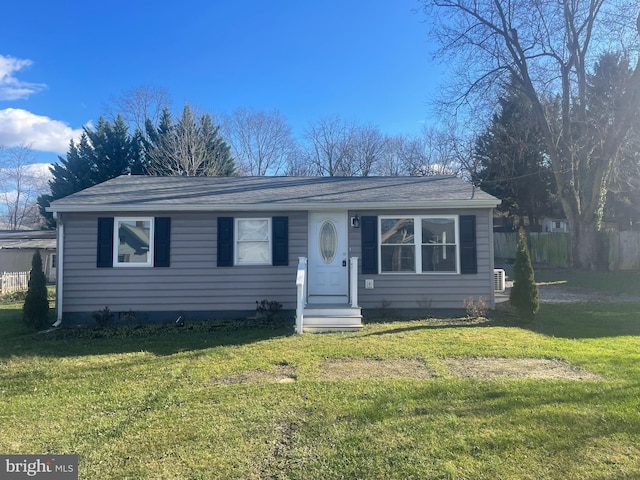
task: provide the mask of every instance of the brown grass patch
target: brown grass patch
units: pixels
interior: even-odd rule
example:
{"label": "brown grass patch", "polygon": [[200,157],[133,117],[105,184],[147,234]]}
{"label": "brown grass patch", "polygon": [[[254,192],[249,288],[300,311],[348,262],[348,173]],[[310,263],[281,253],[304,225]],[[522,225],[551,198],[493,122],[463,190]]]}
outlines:
{"label": "brown grass patch", "polygon": [[582,370],[562,360],[550,359],[522,358],[509,358],[480,357],[476,358],[449,358],[442,361],[448,368],[451,375],[464,378],[481,378],[486,379],[499,378],[567,379],[572,380],[602,380],[600,376]]}
{"label": "brown grass patch", "polygon": [[428,379],[434,377],[434,371],[421,360],[400,358],[383,360],[370,359],[324,360],[321,364],[319,369],[321,373],[317,376],[321,380],[366,379],[395,379],[399,378],[418,379]]}
{"label": "brown grass patch", "polygon": [[[475,378],[484,379],[507,378],[559,379],[585,381],[592,380],[604,380],[600,376],[580,369],[564,361],[555,359],[519,358],[475,357],[447,358],[441,360],[451,376],[461,378]],[[436,377],[434,369],[421,360],[401,358],[379,360],[381,359],[326,359],[320,363],[316,380],[396,379],[431,379]],[[266,383],[291,383],[297,381],[296,369],[290,365],[276,365],[271,370],[255,369],[232,375],[213,378],[211,383],[219,385],[228,385]]]}
{"label": "brown grass patch", "polygon": [[269,370],[256,369],[228,376],[213,378],[212,383],[220,385],[234,385],[241,384],[264,383],[290,383],[295,382],[297,378],[293,367],[288,365],[276,365],[273,369]]}

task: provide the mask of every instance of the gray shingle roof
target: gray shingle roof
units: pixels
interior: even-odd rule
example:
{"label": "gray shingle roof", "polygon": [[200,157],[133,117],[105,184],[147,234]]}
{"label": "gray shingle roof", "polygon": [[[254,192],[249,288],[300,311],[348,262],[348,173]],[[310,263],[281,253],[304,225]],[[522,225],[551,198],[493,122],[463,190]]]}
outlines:
{"label": "gray shingle roof", "polygon": [[14,230],[12,231],[0,231],[0,249],[55,249],[56,245],[56,234],[55,230]]}
{"label": "gray shingle roof", "polygon": [[392,208],[439,207],[492,207],[500,202],[496,198],[453,176],[407,177],[168,177],[146,176],[121,176],[53,202],[49,210],[61,212],[76,211],[121,211],[222,210],[229,211],[238,210],[283,208],[297,210],[336,208]]}

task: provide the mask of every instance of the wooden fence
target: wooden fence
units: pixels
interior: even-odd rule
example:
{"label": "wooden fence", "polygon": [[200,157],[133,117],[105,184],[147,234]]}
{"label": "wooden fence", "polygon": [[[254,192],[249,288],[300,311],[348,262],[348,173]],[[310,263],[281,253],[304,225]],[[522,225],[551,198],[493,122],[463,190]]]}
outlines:
{"label": "wooden fence", "polygon": [[4,295],[18,291],[23,291],[27,290],[30,276],[30,271],[24,272],[3,272],[0,279],[0,294]]}
{"label": "wooden fence", "polygon": [[[640,270],[640,232],[629,231],[606,230],[599,233],[599,254],[598,263],[610,270]],[[560,267],[569,267],[571,263],[571,248],[569,234],[565,233],[528,233],[530,252],[533,263],[543,264]],[[504,233],[497,231],[494,235],[494,257],[499,260],[511,260],[515,258],[517,239],[517,232]]]}

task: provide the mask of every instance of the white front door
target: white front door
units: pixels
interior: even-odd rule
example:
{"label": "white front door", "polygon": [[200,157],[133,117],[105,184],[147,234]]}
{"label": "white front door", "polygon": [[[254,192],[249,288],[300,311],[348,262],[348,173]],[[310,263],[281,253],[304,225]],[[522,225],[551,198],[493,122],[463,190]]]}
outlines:
{"label": "white front door", "polygon": [[308,287],[309,303],[336,303],[347,302],[348,298],[347,220],[347,212],[309,212],[309,246],[308,269]]}

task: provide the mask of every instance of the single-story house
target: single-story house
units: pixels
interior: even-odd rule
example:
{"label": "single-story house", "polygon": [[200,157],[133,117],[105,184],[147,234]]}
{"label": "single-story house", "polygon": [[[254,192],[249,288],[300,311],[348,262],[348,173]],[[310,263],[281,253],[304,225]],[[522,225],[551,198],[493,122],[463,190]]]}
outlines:
{"label": "single-story house", "polygon": [[58,262],[57,321],[81,321],[107,306],[112,312],[137,312],[151,319],[238,317],[254,315],[257,301],[265,300],[281,303],[284,310],[296,311],[298,331],[360,328],[362,312],[386,307],[398,311],[431,308],[462,308],[465,299],[483,297],[489,306],[494,307],[492,210],[500,201],[455,176],[411,177],[185,177],[121,176],[51,203],[49,208],[57,220]]}
{"label": "single-story house", "polygon": [[35,252],[40,252],[43,265],[43,270],[46,276],[48,282],[55,282],[56,278],[56,233],[52,230],[4,230],[0,232],[0,272],[27,272],[31,270],[32,259]]}

